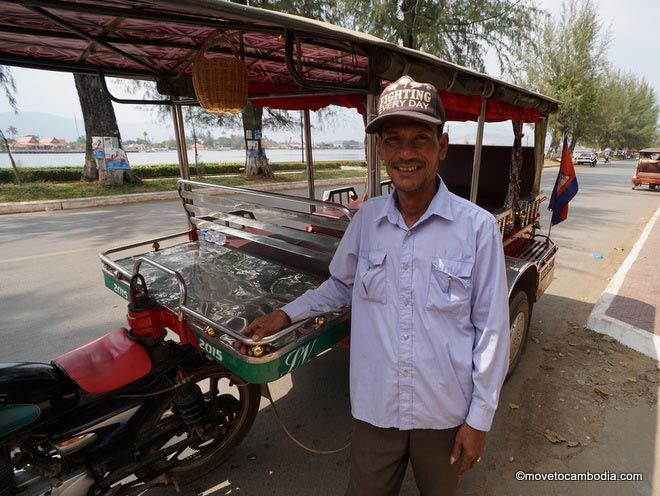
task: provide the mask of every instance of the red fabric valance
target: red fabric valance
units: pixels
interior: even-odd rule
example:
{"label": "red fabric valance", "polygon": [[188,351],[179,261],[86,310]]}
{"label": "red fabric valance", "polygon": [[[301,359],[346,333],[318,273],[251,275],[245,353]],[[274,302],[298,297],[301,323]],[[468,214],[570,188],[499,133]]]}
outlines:
{"label": "red fabric valance", "polygon": [[[272,97],[258,98],[259,94],[270,94],[290,91],[294,94],[296,87],[277,86],[264,83],[249,83],[249,93],[252,97],[252,102],[255,106],[286,110],[308,110],[317,111],[329,105],[333,104],[348,108],[356,108],[360,114],[364,114],[364,102],[366,98],[364,95],[352,95]],[[447,121],[478,121],[481,105],[481,95],[465,95],[448,92],[440,91],[439,94],[445,109]],[[518,121],[526,123],[532,123],[540,121],[542,116],[536,109],[523,108],[504,102],[488,100],[486,110],[486,122]]]}

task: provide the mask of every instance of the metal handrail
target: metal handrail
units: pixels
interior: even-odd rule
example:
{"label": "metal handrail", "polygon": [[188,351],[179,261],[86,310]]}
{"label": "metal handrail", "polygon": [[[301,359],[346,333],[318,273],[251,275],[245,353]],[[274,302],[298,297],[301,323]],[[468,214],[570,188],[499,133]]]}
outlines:
{"label": "metal handrail", "polygon": [[183,321],[183,309],[187,301],[187,290],[184,278],[180,272],[169,268],[159,263],[144,257],[140,257],[136,259],[133,268],[133,276],[138,275],[140,267],[143,262],[148,264],[176,278],[179,286],[180,295],[179,296],[179,310],[177,314],[179,321]]}
{"label": "metal handrail", "polygon": [[99,254],[99,257],[102,262],[129,279],[131,278],[131,274],[113,261],[108,255],[118,252],[131,249],[150,244],[171,239],[185,235],[189,235],[187,230],[182,232],[176,233],[170,235],[164,236],[126,245],[122,245],[118,247],[109,249],[104,251]]}
{"label": "metal handrail", "polygon": [[[316,316],[303,320],[283,329],[275,334],[265,337],[258,341],[252,339],[221,324],[211,320],[192,309],[186,306],[187,298],[187,291],[185,280],[180,272],[176,271],[150,259],[143,257],[137,258],[133,267],[133,275],[137,274],[142,263],[144,262],[176,278],[178,283],[180,292],[179,301],[179,308],[177,314],[179,321],[183,321],[183,314],[189,315],[211,327],[236,339],[244,344],[252,346],[268,344],[273,342],[307,324],[316,318]],[[133,276],[126,271],[107,257],[108,253],[119,251],[123,249],[131,249],[157,240],[129,245],[122,247],[106,251],[99,255],[100,259],[109,266],[120,272],[128,278]]]}
{"label": "metal handrail", "polygon": [[349,221],[353,218],[350,210],[342,205],[334,203],[291,195],[279,193],[266,192],[233,186],[218,185],[189,180],[179,179],[178,185],[179,194],[185,185],[192,186],[229,191],[246,194],[259,197],[274,199],[284,200],[308,206],[310,205],[337,210],[345,216]]}
{"label": "metal handrail", "polygon": [[195,311],[186,306],[182,306],[183,312],[201,321],[210,327],[230,336],[243,343],[244,344],[252,346],[269,344],[283,337],[313,321],[317,316],[310,317],[285,328],[272,335],[265,337],[258,341],[256,341],[230,328],[218,323]]}

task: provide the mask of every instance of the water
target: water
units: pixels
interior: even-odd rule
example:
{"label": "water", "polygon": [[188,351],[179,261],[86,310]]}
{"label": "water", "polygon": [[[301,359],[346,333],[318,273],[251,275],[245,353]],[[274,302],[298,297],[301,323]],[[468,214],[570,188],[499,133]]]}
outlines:
{"label": "water", "polygon": [[[84,166],[84,153],[21,153],[13,155],[18,167]],[[166,164],[177,164],[178,160],[176,151],[169,151],[165,152],[128,152],[128,158],[131,165]],[[319,149],[313,151],[313,157],[315,161],[365,160],[365,151],[360,149]],[[198,162],[214,163],[221,162],[244,162],[246,153],[242,150],[212,151],[199,151]],[[288,150],[275,149],[266,151],[270,162],[302,162],[302,152],[298,150]],[[8,168],[12,166],[7,153],[0,153],[0,168]],[[188,150],[188,160],[191,165],[195,163],[194,152]]]}

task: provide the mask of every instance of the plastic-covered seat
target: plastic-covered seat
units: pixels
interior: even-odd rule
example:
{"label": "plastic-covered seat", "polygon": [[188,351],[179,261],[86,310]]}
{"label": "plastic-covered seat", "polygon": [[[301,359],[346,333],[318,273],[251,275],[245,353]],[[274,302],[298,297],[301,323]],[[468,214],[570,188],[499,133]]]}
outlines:
{"label": "plastic-covered seat", "polygon": [[145,348],[137,342],[130,339],[125,328],[119,328],[79,348],[65,354],[52,361],[62,370],[84,391],[90,393],[106,393],[123,387],[145,376],[151,371],[152,365],[151,359]]}

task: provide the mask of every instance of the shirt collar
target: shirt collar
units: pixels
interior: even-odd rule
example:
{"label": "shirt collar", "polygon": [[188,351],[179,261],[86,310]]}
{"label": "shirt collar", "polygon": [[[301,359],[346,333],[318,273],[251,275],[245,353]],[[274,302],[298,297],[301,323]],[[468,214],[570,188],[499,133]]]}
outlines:
{"label": "shirt collar", "polygon": [[[449,196],[449,191],[438,174],[436,178],[437,191],[427,209],[418,222],[423,221],[431,215],[436,215],[451,221],[455,220]],[[377,222],[386,217],[392,224],[397,224],[397,220],[400,214],[396,205],[396,190],[394,189],[389,195],[380,212],[376,215],[375,220]]]}

